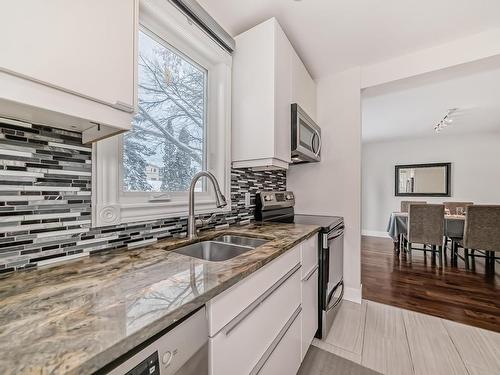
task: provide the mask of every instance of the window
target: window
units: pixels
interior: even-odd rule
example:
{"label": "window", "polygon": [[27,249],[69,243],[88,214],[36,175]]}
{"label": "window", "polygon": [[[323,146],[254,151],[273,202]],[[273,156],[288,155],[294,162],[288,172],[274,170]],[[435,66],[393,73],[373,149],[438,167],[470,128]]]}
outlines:
{"label": "window", "polygon": [[122,189],[128,192],[179,192],[188,190],[193,174],[205,169],[206,149],[204,140],[205,134],[206,111],[207,71],[171,47],[142,31],[139,34],[138,83],[138,112],[134,119],[133,128],[123,138],[122,174],[123,178]]}
{"label": "window", "polygon": [[[230,99],[231,56],[168,2],[141,2],[140,17],[140,28],[137,44],[137,111],[130,132],[100,141],[94,146],[95,158],[94,200],[93,223],[98,226],[186,215],[188,202],[187,192],[193,175],[202,170],[209,170],[215,175],[226,197],[230,197]],[[202,179],[196,187],[196,213],[216,212],[212,187]]]}

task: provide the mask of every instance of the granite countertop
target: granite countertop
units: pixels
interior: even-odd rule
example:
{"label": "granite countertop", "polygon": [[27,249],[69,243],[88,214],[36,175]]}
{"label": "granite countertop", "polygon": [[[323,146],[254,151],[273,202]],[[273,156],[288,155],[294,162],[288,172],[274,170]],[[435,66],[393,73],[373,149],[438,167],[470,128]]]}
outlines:
{"label": "granite countertop", "polygon": [[222,234],[234,234],[264,237],[271,241],[253,250],[224,262],[211,262],[185,256],[169,251],[191,242],[185,239],[167,239],[148,246],[131,250],[121,249],[99,253],[90,257],[60,264],[52,267],[14,273],[0,279],[0,374],[85,374],[92,373],[198,308],[217,295],[320,230],[318,226],[291,224],[256,223],[250,225],[203,232],[200,239],[209,239]]}

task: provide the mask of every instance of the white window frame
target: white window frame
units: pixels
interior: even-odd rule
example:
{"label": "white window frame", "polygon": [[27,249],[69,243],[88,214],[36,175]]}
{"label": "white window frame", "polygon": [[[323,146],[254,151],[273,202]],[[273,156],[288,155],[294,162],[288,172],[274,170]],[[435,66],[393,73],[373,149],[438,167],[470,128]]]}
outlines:
{"label": "white window frame", "polygon": [[[207,90],[207,123],[204,135],[206,146],[206,159],[207,169],[215,175],[228,202],[224,209],[216,209],[212,185],[205,183],[206,191],[195,193],[196,214],[230,211],[231,123],[231,79],[232,57],[194,23],[167,1],[140,1],[140,28],[146,31],[150,36],[154,35],[208,71]],[[95,143],[93,149],[93,226],[114,225],[124,223],[155,220],[163,218],[186,216],[188,208],[188,192],[161,193],[157,192],[124,192],[122,188],[122,134]]]}

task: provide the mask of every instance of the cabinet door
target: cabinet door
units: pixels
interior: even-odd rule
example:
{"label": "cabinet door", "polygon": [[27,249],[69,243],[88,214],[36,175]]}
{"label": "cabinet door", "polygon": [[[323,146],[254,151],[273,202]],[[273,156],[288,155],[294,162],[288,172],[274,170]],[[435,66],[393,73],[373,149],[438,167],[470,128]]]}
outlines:
{"label": "cabinet door", "polygon": [[305,241],[300,245],[301,251],[302,275],[303,278],[306,274],[310,273],[311,269],[318,265],[319,244],[318,239],[318,235],[314,235],[314,236]]}
{"label": "cabinet door", "polygon": [[316,120],[316,85],[315,83],[309,74],[305,66],[295,51],[293,51],[292,58],[292,102],[298,103],[315,122]]}
{"label": "cabinet door", "polygon": [[318,327],[318,268],[314,266],[313,271],[302,280],[302,354],[302,359],[303,359],[313,339]]}
{"label": "cabinet door", "polygon": [[287,331],[272,354],[258,373],[260,375],[287,375],[296,374],[299,369],[301,363],[300,334],[301,330],[300,323],[302,314],[299,314]]}
{"label": "cabinet door", "polygon": [[[272,287],[296,267],[300,264],[300,246],[296,246],[272,261],[240,282],[215,297],[207,303],[207,307],[209,326],[209,336],[213,337],[226,325],[261,296],[264,292]],[[300,288],[300,276],[297,288]]]}
{"label": "cabinet door", "polygon": [[236,46],[233,56],[232,89],[232,160],[237,163],[257,159],[274,158],[274,42],[274,20],[270,19],[239,35],[235,38]]}
{"label": "cabinet door", "polygon": [[275,157],[286,162],[291,162],[291,110],[292,98],[291,93],[292,57],[293,48],[285,34],[277,22],[275,24],[275,120],[275,132],[274,136],[275,144]]}
{"label": "cabinet door", "polygon": [[22,77],[107,104],[133,108],[134,102],[135,48],[135,37],[137,13],[136,0],[44,0],[17,0],[5,2],[0,13],[0,42],[2,49],[0,56],[0,69]]}
{"label": "cabinet door", "polygon": [[[250,308],[249,312],[244,312],[237,318],[224,328],[214,337],[210,339],[210,375],[234,375],[236,368],[240,374],[248,374],[263,355],[267,349],[278,335],[282,327],[286,324],[287,320],[300,305],[300,272],[298,268],[282,285],[263,301],[256,304]],[[299,329],[299,339],[297,360],[300,360],[300,326]]]}

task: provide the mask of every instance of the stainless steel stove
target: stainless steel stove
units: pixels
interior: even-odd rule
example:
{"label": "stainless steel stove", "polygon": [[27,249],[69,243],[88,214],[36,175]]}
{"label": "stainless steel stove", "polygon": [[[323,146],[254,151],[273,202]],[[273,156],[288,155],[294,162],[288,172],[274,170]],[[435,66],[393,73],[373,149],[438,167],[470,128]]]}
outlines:
{"label": "stainless steel stove", "polygon": [[290,191],[278,192],[258,192],[256,198],[256,220],[264,222],[279,222],[317,225],[321,227],[318,246],[319,272],[319,280],[318,291],[319,295],[318,320],[318,330],[315,337],[324,338],[328,334],[343,297],[344,290],[343,277],[343,258],[344,224],[343,217],[302,214],[295,214],[295,195]]}

